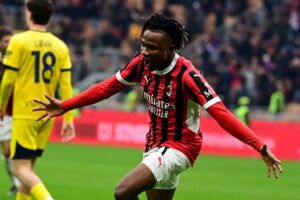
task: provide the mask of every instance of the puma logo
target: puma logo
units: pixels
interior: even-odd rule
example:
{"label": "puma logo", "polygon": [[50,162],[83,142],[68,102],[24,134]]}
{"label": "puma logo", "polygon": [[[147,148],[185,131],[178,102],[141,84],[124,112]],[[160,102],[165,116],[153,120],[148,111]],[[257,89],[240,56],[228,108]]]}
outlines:
{"label": "puma logo", "polygon": [[158,166],[159,168],[162,164],[162,157],[158,157],[159,164]]}
{"label": "puma logo", "polygon": [[150,77],[149,80],[145,74],[144,77],[146,81],[146,85],[148,85],[150,80]]}

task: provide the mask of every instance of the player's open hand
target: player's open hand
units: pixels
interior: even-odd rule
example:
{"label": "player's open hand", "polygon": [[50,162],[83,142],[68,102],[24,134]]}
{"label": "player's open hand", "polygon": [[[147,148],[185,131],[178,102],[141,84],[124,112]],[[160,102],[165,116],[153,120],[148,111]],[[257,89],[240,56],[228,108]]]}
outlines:
{"label": "player's open hand", "polygon": [[55,98],[48,96],[50,95],[45,94],[45,96],[48,100],[50,102],[45,102],[41,100],[38,99],[34,99],[33,101],[41,105],[42,105],[42,107],[36,108],[33,109],[34,113],[36,111],[43,111],[47,112],[45,113],[38,118],[37,117],[37,121],[44,119],[44,124],[52,118],[56,116],[62,115],[65,111],[64,111],[61,106],[63,102]]}
{"label": "player's open hand", "polygon": [[62,140],[63,142],[67,142],[71,140],[75,137],[75,130],[73,122],[63,122],[61,129],[61,134]]}
{"label": "player's open hand", "polygon": [[281,173],[283,172],[282,165],[281,167],[281,162],[272,152],[267,146],[267,145],[264,144],[261,148],[260,151],[260,153],[263,159],[266,164],[267,168],[267,174],[269,178],[271,175],[271,171],[273,171],[275,178],[279,178],[278,171]]}

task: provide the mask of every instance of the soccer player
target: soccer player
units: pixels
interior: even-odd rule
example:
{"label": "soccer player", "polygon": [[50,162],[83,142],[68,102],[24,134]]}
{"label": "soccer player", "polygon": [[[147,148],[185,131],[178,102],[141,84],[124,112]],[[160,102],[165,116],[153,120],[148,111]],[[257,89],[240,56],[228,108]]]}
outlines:
{"label": "soccer player", "polygon": [[41,107],[32,111],[47,111],[37,119],[47,121],[72,109],[92,104],[107,98],[120,91],[130,85],[139,83],[142,90],[143,96],[147,103],[150,120],[148,133],[146,135],[146,141],[144,157],[140,164],[121,179],[116,188],[114,194],[116,200],[136,200],[141,192],[146,191],[148,200],[155,200],[159,199],[172,200],[179,178],[179,174],[193,165],[200,151],[202,143],[202,135],[200,125],[200,108],[206,109],[226,131],[250,146],[260,153],[267,166],[268,176],[273,172],[278,179],[278,171],[282,172],[281,161],[277,159],[266,145],[248,128],[242,123],[228,110],[200,72],[194,67],[190,61],[178,54],[179,49],[181,49],[187,41],[187,35],[182,26],[176,20],[167,17],[161,13],[156,13],[145,20],[140,37],[140,53],[115,75],[108,79],[93,86],[82,93],[68,100],[61,101],[46,94],[48,101],[35,99],[35,102],[40,103]]}
{"label": "soccer player", "polygon": [[[31,100],[35,97],[43,98],[43,94],[46,93],[53,96],[58,83],[60,84],[62,99],[67,99],[72,97],[71,79],[71,65],[68,48],[62,41],[49,32],[46,31],[46,27],[51,17],[53,10],[53,4],[51,0],[25,0],[25,12],[26,20],[29,30],[12,36],[11,40],[8,46],[3,62],[5,70],[1,86],[0,103],[0,118],[3,120],[4,111],[7,105],[8,99],[12,92],[13,87],[13,122],[11,144],[11,157],[13,160],[13,172],[21,182],[16,198],[18,200],[29,200],[33,197],[38,200],[52,200],[52,197],[41,180],[35,172],[35,166],[37,158],[41,156],[46,146],[54,121],[55,120],[51,120],[46,123],[36,122],[37,113],[32,113],[32,109],[38,105]],[[63,141],[67,141],[73,138],[75,133],[72,119],[72,115],[70,112],[65,114],[61,132]]]}
{"label": "soccer player", "polygon": [[[2,148],[2,158],[4,162],[7,172],[12,182],[12,186],[8,192],[9,195],[15,194],[17,190],[17,186],[19,185],[19,181],[18,180],[12,173],[12,166],[10,156],[10,144],[12,125],[12,116],[11,118],[12,110],[12,96],[9,100],[9,102],[6,110],[4,119],[3,124],[4,127],[0,127],[0,141]],[[2,59],[4,55],[12,35],[12,31],[9,29],[1,26],[0,31],[0,84],[1,82],[4,71],[4,68],[2,63]]]}

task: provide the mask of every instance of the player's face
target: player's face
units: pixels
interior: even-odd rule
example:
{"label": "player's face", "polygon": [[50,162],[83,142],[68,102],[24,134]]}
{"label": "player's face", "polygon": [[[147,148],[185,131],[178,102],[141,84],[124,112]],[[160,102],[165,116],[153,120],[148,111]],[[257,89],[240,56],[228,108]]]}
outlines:
{"label": "player's face", "polygon": [[0,51],[5,51],[9,43],[11,36],[12,35],[6,35],[5,37],[4,35],[0,41]]}
{"label": "player's face", "polygon": [[149,66],[150,71],[151,70],[161,70],[167,67],[168,67],[171,62],[172,56],[175,52],[175,48],[170,38],[166,33],[160,32],[154,32],[149,30],[145,30],[141,37],[140,42],[141,43],[140,50],[143,56],[143,58],[145,65]]}

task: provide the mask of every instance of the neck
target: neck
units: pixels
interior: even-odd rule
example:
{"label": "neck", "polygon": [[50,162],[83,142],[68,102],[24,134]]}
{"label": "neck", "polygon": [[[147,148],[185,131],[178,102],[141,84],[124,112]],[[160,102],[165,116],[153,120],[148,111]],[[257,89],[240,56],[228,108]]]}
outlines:
{"label": "neck", "polygon": [[167,64],[166,62],[161,68],[162,69],[157,69],[159,70],[163,70],[168,67],[169,67],[173,60],[175,55],[175,53],[173,53],[170,57],[170,58]]}
{"label": "neck", "polygon": [[175,52],[174,51],[170,57],[170,59],[168,65],[169,66],[172,62],[175,56]]}
{"label": "neck", "polygon": [[45,25],[33,24],[29,26],[29,28],[30,30],[41,31],[45,32],[46,30],[46,26]]}

